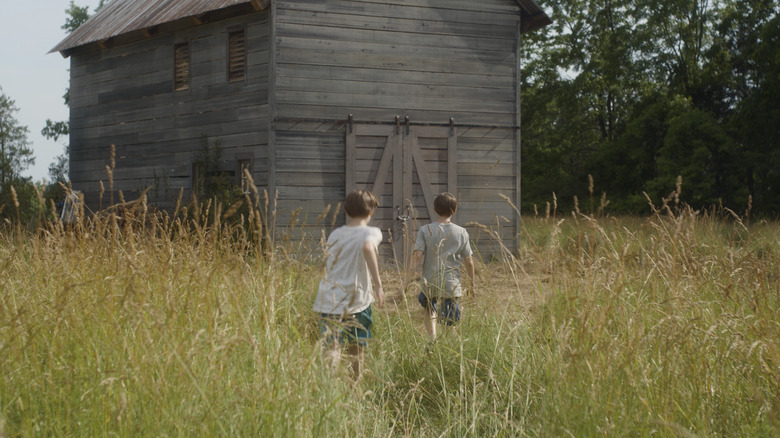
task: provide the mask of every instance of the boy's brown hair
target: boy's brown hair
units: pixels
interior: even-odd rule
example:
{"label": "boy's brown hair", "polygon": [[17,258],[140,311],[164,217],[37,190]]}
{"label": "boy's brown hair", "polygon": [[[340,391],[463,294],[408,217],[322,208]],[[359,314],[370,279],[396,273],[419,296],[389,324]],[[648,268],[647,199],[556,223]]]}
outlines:
{"label": "boy's brown hair", "polygon": [[445,192],[437,196],[434,201],[434,210],[439,216],[446,217],[450,217],[454,214],[457,209],[457,200],[452,194]]}
{"label": "boy's brown hair", "polygon": [[347,195],[344,205],[345,213],[352,218],[359,218],[368,217],[375,208],[379,206],[379,202],[377,197],[372,192],[364,190],[355,190]]}

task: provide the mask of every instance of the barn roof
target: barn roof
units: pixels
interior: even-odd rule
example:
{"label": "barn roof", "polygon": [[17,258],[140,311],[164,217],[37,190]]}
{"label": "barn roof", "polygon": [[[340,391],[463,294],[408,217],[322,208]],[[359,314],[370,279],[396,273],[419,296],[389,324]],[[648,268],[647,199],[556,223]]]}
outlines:
{"label": "barn roof", "polygon": [[50,53],[57,51],[64,52],[74,48],[88,44],[107,40],[114,37],[135,31],[148,29],[158,25],[172,22],[180,19],[199,16],[205,13],[238,5],[250,3],[257,9],[262,9],[268,5],[269,0],[114,0],[109,2],[50,51]]}
{"label": "barn roof", "polygon": [[[87,44],[105,41],[114,37],[136,31],[146,30],[159,25],[190,17],[197,18],[203,14],[213,11],[243,4],[252,4],[256,11],[266,8],[271,0],[114,0],[109,2],[96,14],[91,17],[57,45],[50,52],[60,51],[66,57],[70,50]],[[525,19],[524,32],[539,28],[551,23],[550,19],[534,0],[516,0]]]}

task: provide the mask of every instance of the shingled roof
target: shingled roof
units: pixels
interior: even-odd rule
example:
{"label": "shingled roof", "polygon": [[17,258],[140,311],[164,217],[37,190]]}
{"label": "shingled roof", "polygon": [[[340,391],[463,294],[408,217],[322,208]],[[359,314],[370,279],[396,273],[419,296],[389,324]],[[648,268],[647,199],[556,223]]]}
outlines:
{"label": "shingled roof", "polygon": [[[113,0],[108,3],[97,13],[80,26],[49,52],[59,51],[66,57],[71,49],[92,43],[101,42],[130,32],[146,30],[159,25],[191,17],[196,18],[209,12],[243,4],[252,4],[255,10],[261,10],[267,8],[271,0]],[[551,24],[551,20],[533,0],[516,0],[521,9],[524,20],[523,33]]]}

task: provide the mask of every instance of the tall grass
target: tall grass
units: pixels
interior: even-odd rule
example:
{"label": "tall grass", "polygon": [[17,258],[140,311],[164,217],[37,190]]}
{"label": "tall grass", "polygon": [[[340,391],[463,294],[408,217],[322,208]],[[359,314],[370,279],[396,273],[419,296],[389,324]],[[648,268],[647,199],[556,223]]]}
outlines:
{"label": "tall grass", "polygon": [[[314,227],[309,240],[283,238],[307,234],[293,217],[286,231],[275,236],[274,205],[255,195],[248,216],[240,220],[207,205],[166,216],[148,213],[142,203],[121,213],[82,219],[78,226],[43,225],[33,234],[11,226],[0,237],[0,436],[701,436],[777,436],[780,432],[780,288],[780,224],[763,222],[746,226],[736,214],[701,214],[682,208],[645,219],[584,216],[524,218],[517,251],[494,263],[480,264],[478,296],[465,300],[465,317],[457,332],[427,347],[415,296],[396,297],[382,310],[375,310],[374,334],[364,375],[355,383],[346,366],[334,375],[321,364],[316,316],[310,311],[320,274],[316,245],[322,233]],[[401,274],[391,268],[382,273],[389,294],[400,286]]]}

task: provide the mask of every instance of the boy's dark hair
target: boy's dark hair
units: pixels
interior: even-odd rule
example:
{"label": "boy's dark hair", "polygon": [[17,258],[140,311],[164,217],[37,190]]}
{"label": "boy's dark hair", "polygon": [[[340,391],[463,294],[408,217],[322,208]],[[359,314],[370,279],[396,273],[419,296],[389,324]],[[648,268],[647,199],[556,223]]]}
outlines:
{"label": "boy's dark hair", "polygon": [[379,206],[379,202],[377,197],[372,192],[364,190],[355,190],[347,195],[344,205],[345,213],[352,218],[359,218],[368,217],[371,213],[372,210]]}
{"label": "boy's dark hair", "polygon": [[452,216],[455,212],[457,208],[457,199],[451,194],[446,192],[437,196],[434,201],[434,211],[440,216],[444,217],[448,217]]}

